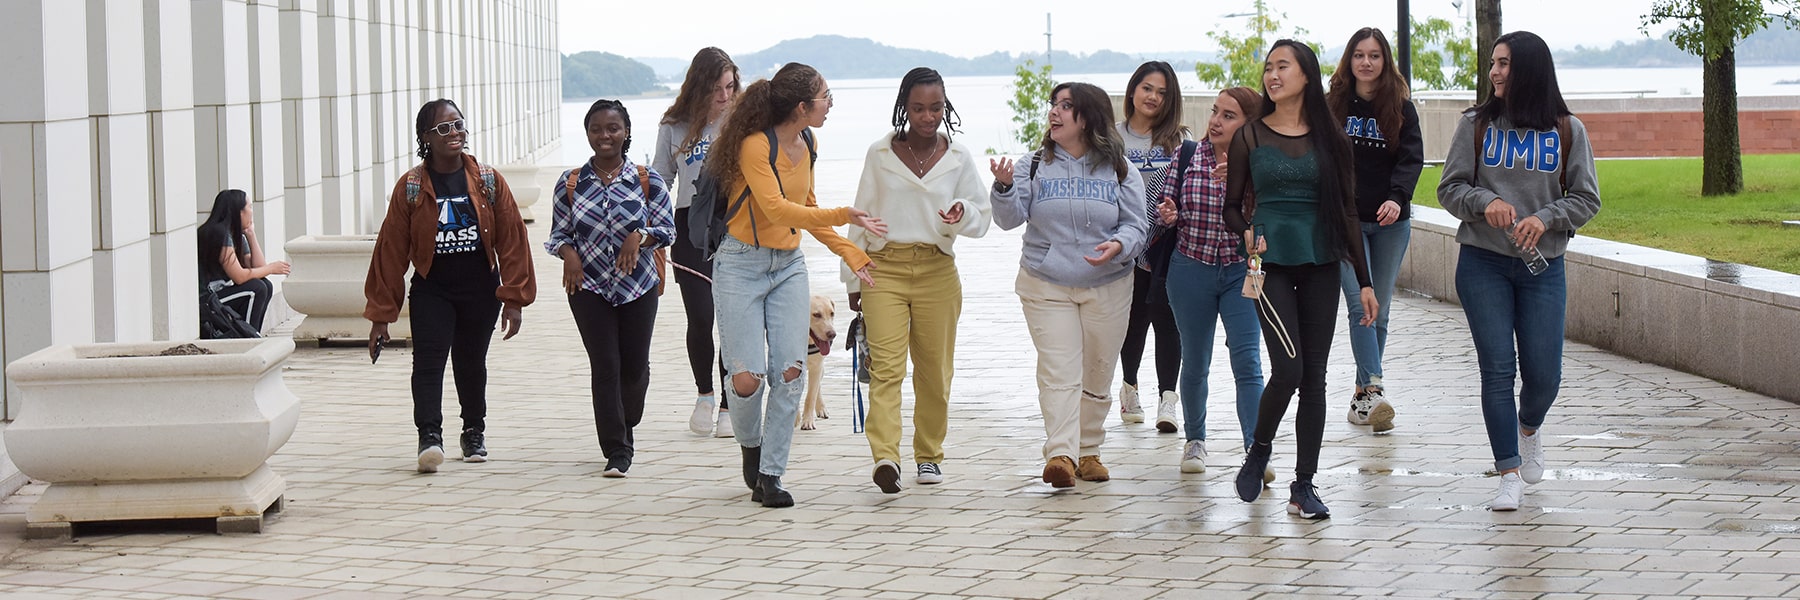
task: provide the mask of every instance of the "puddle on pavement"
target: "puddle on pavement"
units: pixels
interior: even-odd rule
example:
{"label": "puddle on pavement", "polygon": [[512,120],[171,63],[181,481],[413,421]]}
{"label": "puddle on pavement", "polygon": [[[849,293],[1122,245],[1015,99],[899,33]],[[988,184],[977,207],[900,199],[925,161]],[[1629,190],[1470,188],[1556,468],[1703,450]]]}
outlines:
{"label": "puddle on pavement", "polygon": [[[1548,480],[1577,481],[1636,481],[1673,480],[1678,478],[1641,473],[1613,470],[1570,468],[1546,470],[1544,478]],[[1401,468],[1385,469],[1364,467],[1355,469],[1347,468],[1324,469],[1324,473],[1340,475],[1435,477],[1445,478],[1496,477],[1500,474],[1496,471],[1488,470],[1479,474],[1468,472],[1444,472],[1422,471]],[[1631,466],[1642,468],[1684,468],[1681,464],[1640,464]]]}
{"label": "puddle on pavement", "polygon": [[1722,531],[1756,533],[1796,534],[1800,532],[1800,524],[1767,522],[1726,520],[1715,524],[1713,528]]}

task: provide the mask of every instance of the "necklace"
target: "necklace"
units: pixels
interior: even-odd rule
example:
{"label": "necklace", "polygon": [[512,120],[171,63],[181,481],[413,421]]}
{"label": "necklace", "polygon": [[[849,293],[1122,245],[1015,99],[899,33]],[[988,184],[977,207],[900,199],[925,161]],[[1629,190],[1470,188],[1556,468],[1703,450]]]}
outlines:
{"label": "necklace", "polygon": [[594,168],[596,175],[599,176],[603,184],[610,184],[621,172],[626,162],[621,158],[617,166],[608,173],[602,173],[600,167],[590,161],[590,165]]}
{"label": "necklace", "polygon": [[920,177],[923,177],[927,171],[926,164],[938,155],[939,149],[934,136],[932,139],[932,152],[923,159],[919,159],[910,144],[901,143],[900,146],[906,150],[908,154],[918,166],[912,170]]}

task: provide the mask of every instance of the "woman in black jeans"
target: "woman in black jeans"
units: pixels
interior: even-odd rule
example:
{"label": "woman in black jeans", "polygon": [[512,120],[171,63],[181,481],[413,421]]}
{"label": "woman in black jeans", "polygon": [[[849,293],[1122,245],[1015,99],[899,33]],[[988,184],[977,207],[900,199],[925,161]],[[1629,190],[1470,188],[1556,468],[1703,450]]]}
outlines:
{"label": "woman in black jeans", "polygon": [[[459,108],[451,100],[439,99],[426,103],[417,114],[415,129],[422,163],[409,170],[395,185],[376,242],[365,286],[366,305],[364,316],[372,322],[368,345],[373,360],[388,337],[388,324],[396,320],[403,300],[410,299],[413,354],[412,390],[415,425],[419,431],[418,471],[433,473],[444,460],[441,405],[445,358],[451,359],[462,420],[461,448],[464,462],[485,462],[486,356],[497,316],[508,340],[518,333],[523,308],[535,299],[535,284],[525,226],[504,178],[463,151],[469,134]],[[414,269],[408,294],[408,264]]]}
{"label": "woman in black jeans", "polygon": [[1317,57],[1308,46],[1287,39],[1277,41],[1266,56],[1263,73],[1265,116],[1239,129],[1228,152],[1225,222],[1231,230],[1242,232],[1252,258],[1252,272],[1259,254],[1267,277],[1256,303],[1272,370],[1260,401],[1254,441],[1235,480],[1240,498],[1249,503],[1262,494],[1263,476],[1281,420],[1298,389],[1296,480],[1290,485],[1289,513],[1313,520],[1330,516],[1313,485],[1325,422],[1325,375],[1340,293],[1339,262],[1350,260],[1359,286],[1365,327],[1379,314],[1360,242],[1354,191],[1354,167],[1349,140],[1327,107]]}
{"label": "woman in black jeans", "polygon": [[254,231],[254,214],[244,191],[229,188],[217,194],[208,218],[196,231],[201,284],[217,294],[222,303],[237,310],[252,328],[261,331],[266,312],[272,298],[273,286],[266,278],[273,274],[287,275],[290,271],[288,263],[281,261],[267,262]]}
{"label": "woman in black jeans", "polygon": [[[714,382],[723,376],[722,367],[715,370],[714,321],[710,263],[696,244],[685,238],[692,194],[726,110],[740,90],[739,71],[728,55],[718,48],[710,47],[701,49],[692,60],[676,100],[661,118],[651,167],[668,180],[677,191],[671,195],[675,205],[674,221],[678,239],[671,248],[671,258],[676,265],[674,279],[679,284],[687,322],[686,343],[688,358],[698,393],[688,427],[694,434],[728,438],[733,437],[727,402],[715,394]],[[714,420],[715,397],[718,413]]]}
{"label": "woman in black jeans", "polygon": [[619,101],[602,99],[595,102],[584,116],[584,131],[594,154],[585,164],[563,173],[554,194],[552,228],[544,249],[564,261],[561,282],[589,358],[592,400],[600,445],[607,461],[603,477],[625,477],[635,455],[633,428],[641,422],[649,379],[649,349],[655,320],[661,279],[653,263],[653,250],[674,242],[674,226],[669,196],[660,174],[627,161],[631,128],[628,111]]}

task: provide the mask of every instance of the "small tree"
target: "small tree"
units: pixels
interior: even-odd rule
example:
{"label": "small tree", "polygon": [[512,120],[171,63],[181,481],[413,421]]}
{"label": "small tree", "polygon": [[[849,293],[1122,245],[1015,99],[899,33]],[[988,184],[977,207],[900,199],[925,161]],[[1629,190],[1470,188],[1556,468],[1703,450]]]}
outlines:
{"label": "small tree", "polygon": [[1779,19],[1791,29],[1800,24],[1800,0],[1765,0],[1745,0],[1656,0],[1639,29],[1647,34],[1649,26],[1669,21],[1677,22],[1669,38],[1678,47],[1703,59],[1703,196],[1736,194],[1742,191],[1743,183],[1735,74],[1735,47],[1740,40],[1768,26],[1772,20]]}
{"label": "small tree", "polygon": [[[1250,32],[1242,38],[1230,32],[1211,31],[1206,35],[1220,47],[1218,62],[1196,62],[1195,69],[1197,78],[1204,85],[1219,89],[1241,86],[1257,89],[1262,88],[1263,54],[1274,41],[1283,37],[1301,41],[1311,47],[1316,54],[1323,51],[1318,44],[1306,41],[1307,29],[1295,28],[1289,36],[1273,36],[1282,30],[1282,21],[1287,14],[1268,11],[1265,0],[1256,0],[1257,14],[1250,17]],[[1335,61],[1322,56],[1320,60],[1323,76],[1328,78],[1335,69]]]}
{"label": "small tree", "polygon": [[1045,133],[1045,122],[1050,103],[1050,95],[1057,83],[1051,78],[1052,67],[1048,64],[1038,68],[1034,60],[1028,60],[1015,67],[1015,79],[1011,87],[1013,95],[1008,104],[1013,111],[1012,120],[1015,124],[1014,135],[1016,140],[1028,149],[1035,148],[1041,144]]}
{"label": "small tree", "polygon": [[[1476,89],[1478,78],[1473,30],[1466,24],[1459,28],[1452,22],[1441,18],[1432,18],[1424,22],[1413,21],[1411,53],[1414,81],[1410,83],[1416,89],[1427,90]],[[1454,72],[1446,74],[1445,69],[1446,64],[1455,66]]]}
{"label": "small tree", "polygon": [[[1492,50],[1502,31],[1501,0],[1476,0],[1476,60],[1475,71],[1478,75],[1486,73],[1492,60]],[[1476,80],[1477,104],[1484,103],[1490,99],[1492,92],[1492,83],[1486,76],[1478,76]]]}

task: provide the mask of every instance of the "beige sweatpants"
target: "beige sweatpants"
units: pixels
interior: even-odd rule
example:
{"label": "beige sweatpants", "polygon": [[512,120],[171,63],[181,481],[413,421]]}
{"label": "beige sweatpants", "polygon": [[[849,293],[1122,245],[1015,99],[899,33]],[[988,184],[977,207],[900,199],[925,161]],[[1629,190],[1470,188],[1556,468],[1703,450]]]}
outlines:
{"label": "beige sweatpants", "polygon": [[1104,425],[1113,403],[1108,392],[1127,329],[1134,279],[1128,276],[1095,288],[1064,287],[1040,279],[1021,269],[1014,284],[1037,352],[1037,382],[1047,438],[1044,448],[1045,460],[1059,455],[1071,458],[1096,454],[1105,436]]}

